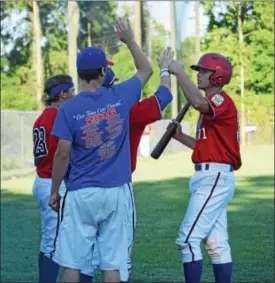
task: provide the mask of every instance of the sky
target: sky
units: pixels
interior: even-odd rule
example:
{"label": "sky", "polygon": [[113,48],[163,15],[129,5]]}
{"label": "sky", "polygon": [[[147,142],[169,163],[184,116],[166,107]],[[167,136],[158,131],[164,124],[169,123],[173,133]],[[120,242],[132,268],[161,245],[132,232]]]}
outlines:
{"label": "sky", "polygon": [[[176,27],[180,36],[178,39],[177,45],[187,36],[195,35],[195,21],[194,16],[195,14],[194,9],[195,1],[190,1],[184,0],[182,1],[175,1],[176,5]],[[167,31],[171,31],[170,24],[170,1],[147,1],[149,10],[153,18],[154,18],[165,27]],[[14,30],[14,26],[18,24],[23,16],[16,13],[14,13],[9,20],[2,24],[8,28]],[[201,35],[205,34],[207,22],[207,17],[203,15],[203,11],[201,7],[200,12],[200,23]],[[122,13],[121,12],[121,7],[124,5],[134,5],[136,1],[118,1],[118,14]],[[28,27],[23,25],[19,31],[21,34]],[[5,46],[5,51],[8,51],[12,46]],[[4,51],[1,47],[1,55],[3,51]],[[15,39],[17,36],[15,33]]]}
{"label": "sky", "polygon": [[[196,2],[194,1],[175,1],[176,5],[176,25],[179,32],[181,36],[178,40],[183,40],[185,36],[189,36],[194,35],[195,31],[195,18],[194,20],[195,11],[194,6]],[[172,30],[171,29],[170,16],[170,1],[148,1],[148,7],[151,14],[153,18],[154,18],[160,23],[165,26],[168,31]],[[200,7],[200,22],[201,36],[205,33],[208,19],[203,13],[203,9]],[[122,5],[134,5],[134,1],[124,1],[119,3],[119,12]]]}

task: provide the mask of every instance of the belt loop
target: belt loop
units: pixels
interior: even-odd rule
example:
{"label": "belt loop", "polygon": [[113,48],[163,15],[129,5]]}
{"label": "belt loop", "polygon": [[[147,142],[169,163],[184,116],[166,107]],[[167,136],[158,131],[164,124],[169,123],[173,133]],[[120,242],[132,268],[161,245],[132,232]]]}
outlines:
{"label": "belt loop", "polygon": [[206,164],[205,166],[205,170],[209,170],[209,164]]}

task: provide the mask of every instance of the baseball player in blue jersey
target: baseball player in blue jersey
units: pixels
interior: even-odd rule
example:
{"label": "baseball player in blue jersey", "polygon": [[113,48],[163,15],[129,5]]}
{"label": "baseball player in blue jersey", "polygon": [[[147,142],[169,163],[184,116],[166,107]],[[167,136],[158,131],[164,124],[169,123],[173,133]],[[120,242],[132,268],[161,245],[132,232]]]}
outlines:
{"label": "baseball player in blue jersey", "polygon": [[[173,53],[169,47],[163,53],[159,61],[161,79],[160,80],[160,84],[154,95],[141,100],[132,107],[129,120],[130,134],[131,169],[133,173],[136,167],[137,151],[142,133],[146,125],[161,119],[161,113],[172,100],[172,95],[170,91],[170,75],[167,68],[172,60],[173,58]],[[120,270],[120,276],[121,282],[128,282],[131,273],[132,267],[131,255],[134,243],[136,223],[136,214],[134,192],[131,183],[129,186],[129,190],[125,191],[125,196],[127,200],[127,210],[128,254],[127,261],[122,262]],[[95,246],[92,260],[87,264],[88,268],[81,271],[80,282],[92,282],[99,264],[99,254],[97,244]],[[112,87],[114,83],[117,79],[112,69],[108,67],[104,84],[107,87]]]}
{"label": "baseball player in blue jersey", "polygon": [[119,270],[122,262],[127,259],[128,254],[127,227],[127,205],[125,195],[131,181],[131,175],[128,122],[130,109],[140,98],[142,88],[152,74],[152,69],[148,60],[136,42],[128,20],[125,24],[120,18],[116,23],[117,34],[120,40],[126,44],[133,56],[137,71],[132,78],[109,89],[101,86],[105,79],[108,62],[104,53],[101,49],[89,47],[80,51],[77,58],[77,70],[80,81],[80,93],[60,107],[53,129],[52,134],[58,137],[59,141],[54,160],[53,168],[51,196],[49,204],[55,211],[59,211],[59,187],[65,174],[69,160],[71,167],[67,183],[68,192],[65,205],[64,212],[58,235],[55,258],[60,265],[64,267],[63,282],[79,282],[79,271],[86,269],[87,262],[92,258],[95,242],[98,246],[100,258],[99,268],[103,271],[103,282],[120,282],[120,275]]}

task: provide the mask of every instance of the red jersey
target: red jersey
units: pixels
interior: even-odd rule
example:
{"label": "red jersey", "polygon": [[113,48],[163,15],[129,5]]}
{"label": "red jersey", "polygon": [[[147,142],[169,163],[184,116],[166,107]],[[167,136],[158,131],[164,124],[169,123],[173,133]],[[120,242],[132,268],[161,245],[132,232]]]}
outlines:
{"label": "red jersey", "polygon": [[160,119],[161,115],[160,109],[157,100],[155,96],[152,96],[136,103],[131,109],[130,114],[130,118],[129,122],[130,126],[130,140],[131,162],[131,166],[132,174],[136,168],[137,152],[141,137],[147,124],[150,124]]}
{"label": "red jersey", "polygon": [[225,92],[223,92],[206,97],[213,111],[213,114],[201,114],[197,126],[195,147],[192,156],[193,163],[211,162],[220,163],[231,164],[235,170],[238,170],[242,165],[240,153],[239,138],[239,122],[237,109],[233,101]]}
{"label": "red jersey", "polygon": [[34,124],[33,129],[33,153],[36,167],[37,175],[42,178],[52,178],[52,172],[53,160],[57,146],[58,142],[58,138],[51,135],[51,132],[54,124],[58,109],[54,107],[47,107],[41,114],[37,119]]}

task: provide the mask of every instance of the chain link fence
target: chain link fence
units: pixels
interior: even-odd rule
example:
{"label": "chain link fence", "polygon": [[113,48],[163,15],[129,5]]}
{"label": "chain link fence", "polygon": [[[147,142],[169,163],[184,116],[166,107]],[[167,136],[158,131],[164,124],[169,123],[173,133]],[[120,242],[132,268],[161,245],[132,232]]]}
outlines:
{"label": "chain link fence", "polygon": [[[5,110],[1,112],[1,179],[9,179],[15,177],[21,177],[33,173],[35,169],[33,161],[32,127],[40,112],[38,111],[11,111]],[[258,144],[274,144],[274,124],[272,121],[263,123],[261,120],[261,123],[248,123],[245,127],[245,145]],[[152,124],[151,132],[149,136],[142,136],[141,143],[138,152],[139,156],[149,157],[154,147],[163,135],[170,120],[161,120]],[[187,148],[178,142],[172,139],[163,153],[163,155],[178,152],[183,150],[187,150]],[[183,131],[187,134],[193,135],[195,131],[195,125],[188,122],[182,122]],[[247,121],[249,122],[248,116]]]}
{"label": "chain link fence", "polygon": [[15,177],[22,177],[34,171],[33,159],[32,152],[32,127],[34,122],[38,116],[40,112],[26,111],[23,112],[19,111],[1,111],[1,180],[10,178]]}
{"label": "chain link fence", "polygon": [[[40,112],[32,111],[1,111],[1,180],[17,177],[21,177],[33,173],[35,169],[33,162],[33,153],[32,130],[33,125]],[[152,124],[152,129],[149,140],[143,140],[144,136],[143,135],[141,147],[142,146],[148,147],[145,143],[149,142],[149,148],[148,151],[140,149],[138,151],[138,155],[147,156],[149,151],[149,156],[153,148],[161,137],[165,130],[170,120],[162,120]],[[186,147],[177,142],[172,140],[164,151],[163,155],[182,150],[186,150]],[[186,133],[189,133],[190,127],[189,123],[183,123],[183,128]]]}

